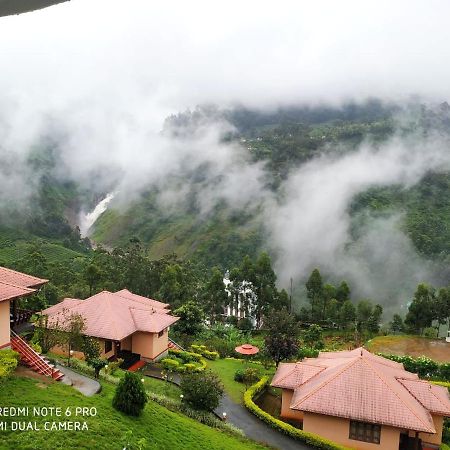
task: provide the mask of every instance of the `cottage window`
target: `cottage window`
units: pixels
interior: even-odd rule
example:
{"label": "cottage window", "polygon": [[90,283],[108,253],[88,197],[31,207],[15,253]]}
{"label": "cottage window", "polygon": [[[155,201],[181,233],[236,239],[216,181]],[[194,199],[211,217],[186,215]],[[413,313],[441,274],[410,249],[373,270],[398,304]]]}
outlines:
{"label": "cottage window", "polygon": [[112,351],[112,341],[110,340],[105,340],[105,353],[107,353],[111,351]]}
{"label": "cottage window", "polygon": [[163,330],[158,333],[158,338],[162,337],[164,334],[165,330]]}
{"label": "cottage window", "polygon": [[369,423],[354,421],[350,421],[350,428],[349,437],[350,439],[362,441],[371,443],[380,444],[381,426],[379,425]]}

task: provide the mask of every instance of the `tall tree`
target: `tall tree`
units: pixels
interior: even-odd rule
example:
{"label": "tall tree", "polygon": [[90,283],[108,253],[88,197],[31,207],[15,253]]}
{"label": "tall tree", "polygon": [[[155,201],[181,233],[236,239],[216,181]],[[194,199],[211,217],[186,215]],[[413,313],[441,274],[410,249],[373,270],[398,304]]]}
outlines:
{"label": "tall tree", "polygon": [[267,332],[265,339],[265,348],[268,353],[275,362],[277,366],[282,361],[295,356],[298,350],[298,332],[299,328],[294,316],[288,313],[287,309],[284,308],[280,310],[272,310],[265,320]]}
{"label": "tall tree", "polygon": [[413,300],[409,306],[407,316],[406,314],[405,323],[409,328],[417,333],[422,334],[424,328],[431,326],[434,315],[435,296],[434,289],[428,285],[423,283],[418,285],[416,292],[415,292]]}
{"label": "tall tree", "polygon": [[355,308],[353,304],[350,300],[346,300],[342,305],[340,309],[339,316],[340,325],[344,328],[346,329],[350,327],[350,326],[354,324],[356,316],[356,312]]}
{"label": "tall tree", "polygon": [[218,267],[214,267],[211,272],[211,275],[205,286],[204,293],[204,303],[205,309],[209,317],[211,323],[215,323],[217,316],[222,315],[229,301],[229,297],[223,281],[223,273]]}
{"label": "tall tree", "polygon": [[323,281],[320,272],[316,267],[312,272],[309,278],[306,283],[307,296],[311,305],[312,320],[319,320],[321,316],[322,311],[323,297]]}
{"label": "tall tree", "polygon": [[403,331],[404,326],[402,318],[399,314],[394,314],[393,317],[392,321],[390,323],[390,328],[394,334],[398,333]]}
{"label": "tall tree", "polygon": [[346,280],[342,281],[340,285],[338,286],[336,294],[336,298],[341,304],[348,300],[350,300],[350,289],[346,281],[344,281]]}

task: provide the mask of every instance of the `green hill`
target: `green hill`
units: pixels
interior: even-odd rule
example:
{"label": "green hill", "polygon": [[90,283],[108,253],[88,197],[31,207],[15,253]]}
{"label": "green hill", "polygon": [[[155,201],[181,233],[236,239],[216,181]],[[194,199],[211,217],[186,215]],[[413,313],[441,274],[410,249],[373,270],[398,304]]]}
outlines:
{"label": "green hill", "polygon": [[[45,417],[23,417],[1,418],[7,422],[36,422],[41,431],[2,431],[1,450],[14,449],[30,450],[35,449],[95,449],[114,450],[124,447],[126,434],[131,431],[134,446],[141,439],[146,439],[145,449],[198,449],[231,450],[260,449],[267,448],[246,439],[233,436],[199,423],[180,414],[174,413],[151,401],[147,405],[141,417],[135,418],[124,415],[112,408],[113,387],[104,384],[101,393],[91,397],[85,397],[71,387],[53,381],[49,384],[36,380],[15,376],[2,384],[0,397],[3,406],[28,407],[32,412],[34,407],[60,407],[65,412],[68,407],[74,412],[76,407],[97,408],[95,417]],[[89,430],[81,431],[43,431],[44,422],[63,422],[67,420],[86,422]]]}

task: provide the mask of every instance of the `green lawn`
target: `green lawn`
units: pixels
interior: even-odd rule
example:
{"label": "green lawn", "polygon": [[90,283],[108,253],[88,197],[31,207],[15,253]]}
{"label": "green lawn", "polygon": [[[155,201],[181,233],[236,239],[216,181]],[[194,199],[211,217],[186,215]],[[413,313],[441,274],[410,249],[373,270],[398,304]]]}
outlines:
{"label": "green lawn", "polygon": [[208,361],[208,367],[219,376],[224,386],[226,392],[231,398],[231,399],[237,403],[242,403],[243,398],[243,394],[246,388],[245,384],[234,381],[234,374],[239,369],[243,369],[247,367],[253,367],[259,370],[261,375],[266,375],[273,376],[276,368],[273,367],[267,370],[260,364],[243,362],[242,360],[227,358],[212,361]]}
{"label": "green lawn", "polygon": [[[133,418],[124,415],[113,409],[111,405],[114,389],[111,385],[105,384],[101,393],[92,397],[85,397],[72,388],[56,382],[45,383],[37,380],[15,376],[3,383],[0,390],[0,404],[2,408],[9,407],[62,407],[62,409],[80,407],[97,407],[97,417],[77,418],[81,421],[85,420],[89,428],[88,431],[7,431],[0,431],[0,450],[19,449],[23,450],[36,449],[62,449],[66,450],[79,449],[88,449],[117,450],[123,448],[125,434],[131,429],[134,441],[145,438],[147,442],[146,449],[165,449],[169,450],[184,449],[263,449],[264,447],[250,441],[235,437],[201,424],[182,415],[174,413],[152,402],[148,403],[141,417]],[[51,419],[24,417],[11,418],[1,417],[0,421],[36,421],[39,427],[43,427],[45,421],[78,420],[73,416],[68,419],[64,417]]]}
{"label": "green lawn", "polygon": [[147,376],[143,376],[144,380],[144,385],[147,391],[158,394],[177,400],[179,400],[181,392],[180,388],[172,383],[165,381],[160,380]]}

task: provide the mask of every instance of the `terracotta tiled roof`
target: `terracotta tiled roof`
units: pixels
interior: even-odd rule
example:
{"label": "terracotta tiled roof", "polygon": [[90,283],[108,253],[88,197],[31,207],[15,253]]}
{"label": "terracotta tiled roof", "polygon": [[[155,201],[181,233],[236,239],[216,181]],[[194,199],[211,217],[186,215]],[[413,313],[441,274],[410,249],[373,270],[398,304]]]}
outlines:
{"label": "terracotta tiled roof", "polygon": [[271,385],[275,387],[281,388],[294,389],[309,380],[316,375],[325,370],[326,366],[315,365],[304,363],[298,363],[294,364],[280,364],[280,365],[272,381]]}
{"label": "terracotta tiled roof", "polygon": [[295,390],[290,403],[291,409],[353,419],[366,422],[375,423],[430,433],[436,433],[430,412],[450,416],[450,403],[447,393],[440,389],[425,388],[429,383],[419,380],[417,375],[404,370],[403,365],[372,354],[364,349],[360,348],[353,351],[343,352],[321,353],[318,358],[308,358],[301,362],[280,365],[272,382],[273,386]]}
{"label": "terracotta tiled roof", "polygon": [[0,282],[6,283],[18,286],[31,288],[40,286],[48,282],[48,280],[39,278],[9,269],[4,267],[0,267]]}
{"label": "terracotta tiled roof", "polygon": [[398,381],[405,386],[408,391],[429,411],[439,415],[450,415],[450,399],[448,394],[448,390],[444,387],[435,385],[422,380],[407,380],[399,379]]}
{"label": "terracotta tiled roof", "polygon": [[164,303],[148,298],[135,294],[126,289],[121,290],[115,293],[115,294],[137,302],[140,303],[147,305],[149,304],[153,306],[154,308],[159,309],[167,309],[170,305],[166,303]]}
{"label": "terracotta tiled roof", "polygon": [[35,289],[32,289],[2,282],[0,280],[0,302],[17,298],[29,295],[35,292]]}
{"label": "terracotta tiled roof", "polygon": [[157,333],[176,322],[178,318],[170,315],[168,310],[161,308],[155,308],[154,304],[163,305],[165,304],[144,297],[131,295],[123,295],[123,291],[116,293],[103,291],[85,300],[71,299],[65,299],[60,303],[44,310],[43,314],[48,316],[48,327],[55,327],[62,324],[73,314],[80,314],[85,320],[85,334],[91,336],[114,340],[121,340],[137,331]]}

